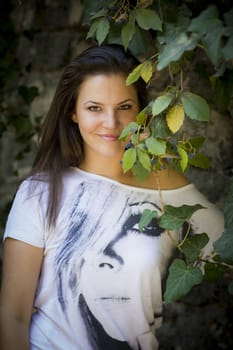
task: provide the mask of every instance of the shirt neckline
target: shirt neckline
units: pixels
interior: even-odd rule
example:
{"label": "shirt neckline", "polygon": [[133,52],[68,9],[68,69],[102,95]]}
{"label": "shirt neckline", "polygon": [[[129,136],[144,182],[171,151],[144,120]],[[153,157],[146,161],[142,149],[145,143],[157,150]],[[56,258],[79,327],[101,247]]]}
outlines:
{"label": "shirt neckline", "polygon": [[[77,167],[71,167],[74,171],[89,177],[90,178],[99,179],[116,185],[127,189],[141,192],[141,191],[145,192],[146,191],[152,193],[150,192],[158,193],[160,192],[157,188],[153,189],[141,187],[138,187],[130,185],[125,184],[113,179],[109,178],[105,176],[89,172],[85,170],[81,169]],[[194,183],[190,183],[188,184],[177,188],[169,189],[162,189],[161,192],[163,193],[170,193],[181,192],[185,190],[190,189],[194,187]]]}

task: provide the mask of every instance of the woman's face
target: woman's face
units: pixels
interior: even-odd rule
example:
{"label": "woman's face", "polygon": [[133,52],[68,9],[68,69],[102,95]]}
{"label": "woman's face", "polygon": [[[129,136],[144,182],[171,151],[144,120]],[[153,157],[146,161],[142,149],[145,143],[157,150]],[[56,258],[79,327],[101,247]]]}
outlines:
{"label": "woman's face", "polygon": [[134,121],[139,111],[139,106],[136,88],[132,85],[126,87],[124,75],[114,74],[107,75],[99,74],[94,76],[90,76],[81,84],[76,104],[75,112],[72,117],[73,121],[78,124],[79,128],[84,144],[84,155],[90,159],[90,157],[121,157],[124,150],[124,144],[119,139],[120,134],[127,124]]}

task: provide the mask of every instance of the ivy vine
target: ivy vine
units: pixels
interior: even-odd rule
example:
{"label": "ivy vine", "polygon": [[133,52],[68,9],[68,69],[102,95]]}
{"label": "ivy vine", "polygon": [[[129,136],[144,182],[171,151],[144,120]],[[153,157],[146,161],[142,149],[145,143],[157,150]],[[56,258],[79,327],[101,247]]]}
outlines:
{"label": "ivy vine", "polygon": [[[209,168],[209,159],[200,151],[205,138],[200,137],[190,137],[184,125],[185,117],[200,122],[208,122],[210,117],[209,103],[214,103],[219,110],[233,114],[230,108],[233,90],[233,8],[226,7],[225,13],[220,13],[217,5],[207,5],[204,10],[198,11],[195,7],[195,1],[182,1],[179,6],[168,1],[139,0],[135,1],[123,0],[93,2],[88,0],[83,0],[84,8],[83,22],[88,28],[87,39],[93,38],[100,45],[105,42],[122,44],[125,49],[129,48],[140,59],[140,63],[128,76],[126,84],[130,85],[141,77],[148,85],[152,85],[161,72],[167,72],[171,80],[170,84],[139,113],[135,122],[130,123],[123,131],[119,139],[123,140],[130,139],[121,164],[124,172],[131,170],[138,180],[143,180],[154,171],[162,169],[165,164],[184,172],[191,166],[205,168]],[[214,250],[210,259],[203,261],[201,252],[209,240],[206,233],[191,236],[189,228],[182,242],[174,242],[175,246],[183,254],[183,259],[175,259],[170,266],[164,296],[165,302],[174,301],[185,295],[195,286],[206,280],[214,281],[223,276],[227,276],[229,280],[229,292],[233,293],[233,180],[224,209],[225,223],[225,230],[221,237],[214,244]],[[189,222],[192,214],[203,207],[197,204],[193,206],[182,205],[179,208],[164,204],[162,214],[158,219],[159,225],[165,229],[169,236],[172,230],[181,230],[184,223]],[[204,70],[212,90],[212,99],[209,101],[186,88],[184,78],[190,69],[200,69],[195,58],[201,53],[205,56],[207,64],[211,69],[205,67]],[[144,210],[139,226],[141,230],[158,214],[154,211]]]}

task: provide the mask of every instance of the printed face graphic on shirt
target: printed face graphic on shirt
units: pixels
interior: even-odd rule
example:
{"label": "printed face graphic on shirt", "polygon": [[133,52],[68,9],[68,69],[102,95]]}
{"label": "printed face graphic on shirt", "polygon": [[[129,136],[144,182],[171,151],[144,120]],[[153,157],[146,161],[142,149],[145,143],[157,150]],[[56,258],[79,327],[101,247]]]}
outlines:
{"label": "printed face graphic on shirt", "polygon": [[[93,349],[140,349],[140,336],[145,333],[151,334],[156,321],[156,317],[160,318],[161,293],[160,286],[161,282],[158,267],[160,248],[159,239],[163,231],[158,225],[155,218],[141,233],[138,226],[143,209],[161,210],[151,202],[146,201],[142,191],[141,202],[134,195],[119,191],[115,185],[107,186],[107,194],[104,184],[94,182],[79,185],[73,208],[70,214],[70,224],[63,244],[57,252],[55,262],[58,279],[58,299],[68,321],[70,312],[82,318],[88,337]],[[150,295],[152,289],[156,289],[155,295]],[[159,310],[155,308],[159,304]]]}

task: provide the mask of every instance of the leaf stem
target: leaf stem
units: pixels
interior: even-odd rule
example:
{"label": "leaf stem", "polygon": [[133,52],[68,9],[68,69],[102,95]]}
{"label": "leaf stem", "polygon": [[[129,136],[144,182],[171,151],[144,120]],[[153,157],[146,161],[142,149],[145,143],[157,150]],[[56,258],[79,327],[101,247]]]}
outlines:
{"label": "leaf stem", "polygon": [[173,237],[170,230],[166,230],[166,232],[173,243],[176,248],[180,250],[179,245],[177,245],[177,242]]}
{"label": "leaf stem", "polygon": [[188,227],[186,231],[185,235],[181,242],[178,244],[178,248],[182,250],[182,248],[181,247],[187,238],[190,232],[190,230],[191,226],[189,222],[188,223]]}
{"label": "leaf stem", "polygon": [[180,69],[180,91],[183,92],[184,86],[183,73],[183,69]]}
{"label": "leaf stem", "polygon": [[159,195],[161,207],[162,212],[164,212],[164,203],[163,201],[161,187],[160,182],[159,175],[157,170],[155,170],[156,184],[156,186],[159,192]]}

